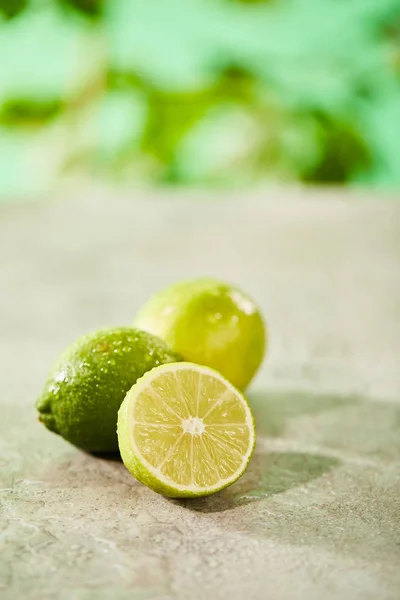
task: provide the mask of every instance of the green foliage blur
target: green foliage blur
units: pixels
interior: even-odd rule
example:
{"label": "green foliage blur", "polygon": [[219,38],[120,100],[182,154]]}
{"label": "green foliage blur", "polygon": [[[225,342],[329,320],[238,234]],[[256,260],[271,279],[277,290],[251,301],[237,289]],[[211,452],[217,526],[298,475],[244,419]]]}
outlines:
{"label": "green foliage blur", "polygon": [[139,184],[251,185],[259,182],[294,181],[400,188],[400,0],[0,0],[0,199],[44,193],[70,177]]}

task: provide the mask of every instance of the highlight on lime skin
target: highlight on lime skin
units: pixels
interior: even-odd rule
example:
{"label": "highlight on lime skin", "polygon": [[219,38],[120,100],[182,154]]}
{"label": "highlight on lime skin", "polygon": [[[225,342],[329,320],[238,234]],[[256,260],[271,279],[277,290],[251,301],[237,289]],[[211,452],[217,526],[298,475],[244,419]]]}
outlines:
{"label": "highlight on lime skin", "polygon": [[247,467],[255,446],[255,429],[253,416],[245,397],[217,372],[209,368],[190,363],[172,363],[155,368],[140,379],[127,394],[120,408],[118,418],[118,438],[121,455],[125,465],[135,478],[157,492],[172,497],[194,497],[212,494],[230,485],[240,477]]}

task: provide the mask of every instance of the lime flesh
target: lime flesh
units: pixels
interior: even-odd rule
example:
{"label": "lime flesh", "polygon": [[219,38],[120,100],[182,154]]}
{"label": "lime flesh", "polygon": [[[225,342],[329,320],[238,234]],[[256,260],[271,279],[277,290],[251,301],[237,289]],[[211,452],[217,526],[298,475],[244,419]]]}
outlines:
{"label": "lime flesh", "polygon": [[246,389],[261,364],[265,350],[266,334],[263,320],[257,306],[247,294],[232,286],[212,279],[197,279],[181,282],[170,286],[151,297],[138,313],[134,321],[134,326],[147,331],[165,340],[169,347],[181,355],[184,360],[208,366],[217,370],[239,389]]}
{"label": "lime flesh", "polygon": [[134,477],[155,491],[171,497],[194,497],[212,494],[230,485],[242,475],[250,460],[255,444],[255,429],[253,416],[245,397],[215,370],[199,365],[181,362],[157,367],[140,379],[127,394],[119,410],[118,419],[118,438],[121,455],[125,465]]}
{"label": "lime flesh", "polygon": [[127,392],[140,376],[160,364],[180,360],[179,356],[168,348],[165,343],[148,333],[129,327],[118,327],[98,331],[82,337],[64,352],[50,374],[41,395],[36,404],[40,420],[50,430],[60,435],[73,444],[85,450],[93,452],[111,452],[118,451],[118,443],[116,431],[118,409]]}

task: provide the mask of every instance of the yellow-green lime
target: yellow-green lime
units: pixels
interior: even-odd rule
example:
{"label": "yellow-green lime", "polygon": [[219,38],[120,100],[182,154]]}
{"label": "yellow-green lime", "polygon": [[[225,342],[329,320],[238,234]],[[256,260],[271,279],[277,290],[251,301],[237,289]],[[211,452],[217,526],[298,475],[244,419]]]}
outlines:
{"label": "yellow-green lime", "polygon": [[117,327],[98,331],[82,337],[64,352],[49,375],[42,394],[36,404],[39,414],[39,419],[46,427],[80,448],[94,452],[110,452],[119,450],[116,430],[118,409],[127,392],[137,379],[156,366],[168,362],[175,362],[181,358],[169,349],[164,342],[149,333],[128,327]]}
{"label": "yellow-green lime", "polygon": [[134,326],[152,333],[165,340],[168,345],[182,356],[184,360],[212,367],[217,370],[239,389],[245,389],[252,379],[261,364],[264,355],[266,340],[266,333],[262,317],[258,308],[252,299],[241,290],[225,283],[210,279],[197,279],[182,282],[169,286],[150,298],[140,310],[134,321]]}
{"label": "yellow-green lime", "polygon": [[208,495],[227,487],[239,478],[246,469],[255,446],[255,429],[253,416],[245,397],[215,370],[191,363],[183,362],[159,366],[144,375],[128,392],[119,410],[118,417],[118,438],[121,455],[125,465],[135,478],[157,492],[170,497],[194,497]]}

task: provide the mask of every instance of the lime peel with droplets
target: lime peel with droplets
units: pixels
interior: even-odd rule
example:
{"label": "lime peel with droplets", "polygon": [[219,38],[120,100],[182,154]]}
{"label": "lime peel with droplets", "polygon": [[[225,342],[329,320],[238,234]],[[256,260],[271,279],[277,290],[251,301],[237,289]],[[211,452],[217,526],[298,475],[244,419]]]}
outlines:
{"label": "lime peel with droplets", "polygon": [[88,451],[97,452],[109,452],[118,451],[118,444],[116,432],[117,413],[126,393],[139,377],[156,366],[168,362],[175,362],[180,359],[179,355],[171,351],[163,341],[148,333],[129,327],[116,327],[98,331],[80,338],[62,354],[49,376],[42,393],[36,404],[40,420],[50,430],[60,435],[73,444]]}

